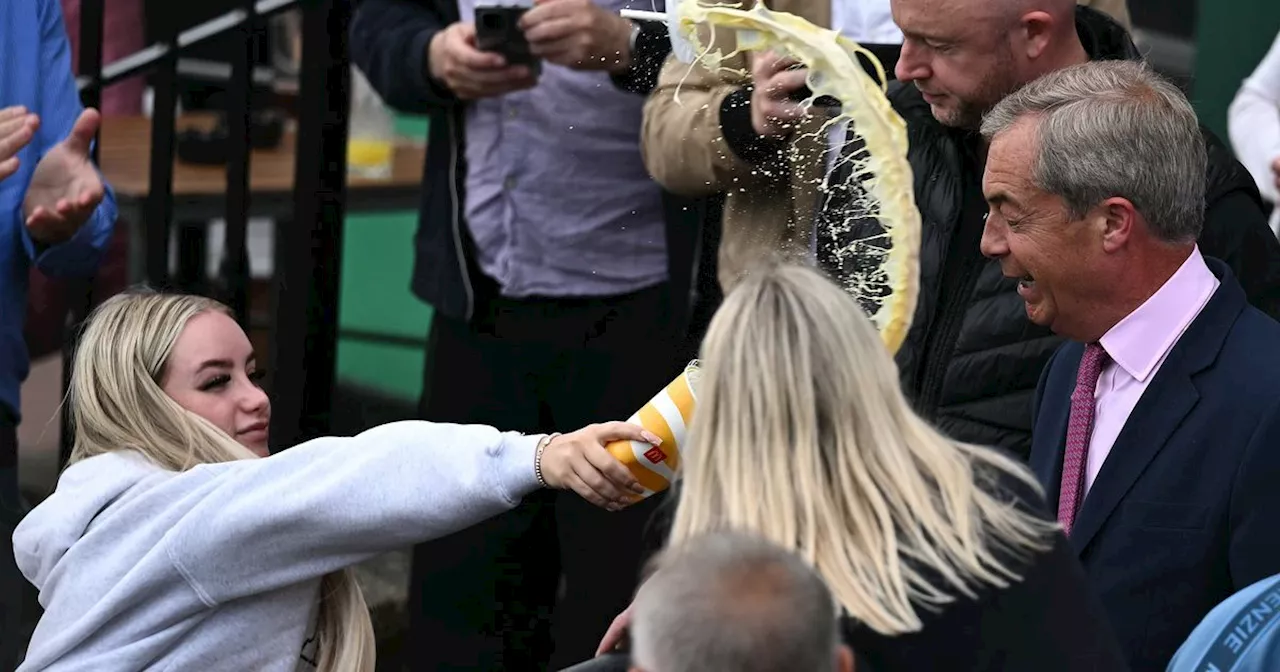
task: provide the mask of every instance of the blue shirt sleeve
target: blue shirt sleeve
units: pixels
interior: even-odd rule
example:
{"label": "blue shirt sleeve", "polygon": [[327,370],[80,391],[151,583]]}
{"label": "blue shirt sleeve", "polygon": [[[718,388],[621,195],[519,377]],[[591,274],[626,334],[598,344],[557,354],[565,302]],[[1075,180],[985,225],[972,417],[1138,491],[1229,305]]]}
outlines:
{"label": "blue shirt sleeve", "polygon": [[[44,0],[38,4],[41,35],[39,73],[41,90],[37,108],[32,110],[40,116],[41,126],[33,141],[40,158],[67,137],[83,110],[72,71],[70,55],[71,51],[59,4],[56,0]],[[41,249],[30,236],[25,225],[26,217],[20,202],[15,215],[26,252],[40,270],[48,276],[87,276],[94,272],[113,233],[117,212],[114,195],[104,176],[104,198],[100,205],[75,235],[67,241]]]}
{"label": "blue shirt sleeve", "polygon": [[1257,672],[1275,670],[1280,662],[1280,574],[1259,581],[1239,591],[1215,607],[1196,628],[1178,650],[1167,667],[1167,672]]}

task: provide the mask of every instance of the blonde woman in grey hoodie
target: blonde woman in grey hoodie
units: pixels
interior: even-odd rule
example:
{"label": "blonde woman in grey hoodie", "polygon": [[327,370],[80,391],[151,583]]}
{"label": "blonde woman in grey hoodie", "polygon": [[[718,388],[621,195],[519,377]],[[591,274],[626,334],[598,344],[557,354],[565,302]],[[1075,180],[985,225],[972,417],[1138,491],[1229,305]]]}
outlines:
{"label": "blonde woman in grey hoodie", "polygon": [[15,556],[22,572],[39,590],[44,611],[20,670],[192,670],[364,672],[374,670],[374,641],[366,605],[348,567],[376,554],[449,534],[513,507],[525,495],[541,487],[572,489],[597,505],[616,510],[640,486],[602,446],[617,438],[658,444],[658,438],[631,424],[607,423],[562,436],[525,436],[488,427],[409,422],[390,423],[349,438],[323,437],[265,458],[270,405],[260,386],[252,346],[225,306],[202,297],[146,293],[121,295],[105,302],[91,318],[74,361],[70,401],[76,439],[70,462],[53,494],[25,518],[14,534]]}

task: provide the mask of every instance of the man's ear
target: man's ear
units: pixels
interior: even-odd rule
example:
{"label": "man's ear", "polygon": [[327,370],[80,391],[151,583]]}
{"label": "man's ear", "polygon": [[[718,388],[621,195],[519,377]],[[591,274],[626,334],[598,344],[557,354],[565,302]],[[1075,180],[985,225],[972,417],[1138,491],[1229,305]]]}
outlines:
{"label": "man's ear", "polygon": [[1114,252],[1124,246],[1134,234],[1138,224],[1140,216],[1132,202],[1125,198],[1119,197],[1111,197],[1102,202],[1095,210],[1101,218],[1102,222],[1104,250],[1109,253]]}
{"label": "man's ear", "polygon": [[841,644],[837,649],[837,672],[855,672],[855,664],[852,651],[847,645]]}
{"label": "man's ear", "polygon": [[1044,11],[1032,11],[1020,17],[1023,42],[1020,49],[1028,60],[1034,61],[1042,57],[1049,48],[1057,23],[1052,14]]}

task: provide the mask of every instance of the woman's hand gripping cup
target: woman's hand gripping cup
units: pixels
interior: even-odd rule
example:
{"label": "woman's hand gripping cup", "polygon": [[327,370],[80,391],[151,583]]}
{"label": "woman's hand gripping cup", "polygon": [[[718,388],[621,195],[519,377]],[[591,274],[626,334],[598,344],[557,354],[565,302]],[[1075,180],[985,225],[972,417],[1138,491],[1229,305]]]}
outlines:
{"label": "woman's hand gripping cup", "polygon": [[610,422],[590,426],[569,434],[554,435],[541,446],[537,458],[537,469],[546,486],[557,489],[571,489],[593,504],[611,511],[618,511],[636,501],[645,490],[639,482],[623,464],[605,449],[606,444],[621,440],[642,441],[658,447],[662,439],[640,426],[621,422]]}

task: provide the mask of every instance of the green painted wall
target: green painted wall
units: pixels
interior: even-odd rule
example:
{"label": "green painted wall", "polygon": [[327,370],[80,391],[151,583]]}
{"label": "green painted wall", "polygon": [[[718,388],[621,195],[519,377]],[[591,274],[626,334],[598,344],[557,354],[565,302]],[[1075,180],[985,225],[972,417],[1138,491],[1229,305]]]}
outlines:
{"label": "green painted wall", "polygon": [[392,346],[347,338],[340,340],[338,351],[338,375],[340,383],[374,391],[409,404],[416,404],[421,391],[421,379],[425,358],[424,349]]}
{"label": "green painted wall", "polygon": [[1227,138],[1226,112],[1231,101],[1243,80],[1252,72],[1274,40],[1280,27],[1280,0],[1200,0],[1195,74],[1192,96],[1200,119],[1222,138]]}
{"label": "green painted wall", "polygon": [[[340,382],[374,390],[408,402],[416,402],[421,389],[421,375],[425,359],[424,343],[431,323],[432,309],[412,295],[409,288],[413,254],[413,235],[417,225],[417,212],[348,216],[344,234],[339,317],[340,334],[337,357],[337,375]],[[397,130],[405,138],[426,139],[427,122],[424,118],[400,117]],[[411,339],[413,345],[370,341],[353,336],[341,336],[343,329]]]}

